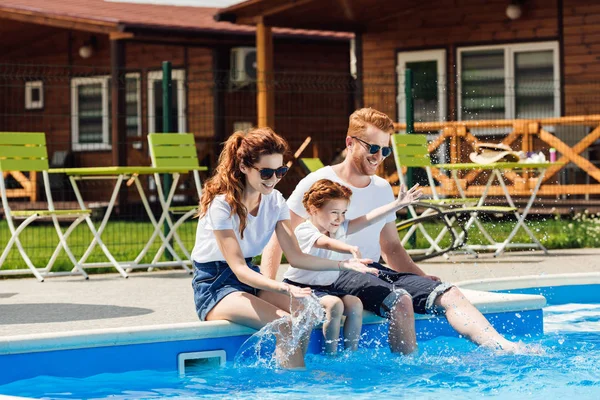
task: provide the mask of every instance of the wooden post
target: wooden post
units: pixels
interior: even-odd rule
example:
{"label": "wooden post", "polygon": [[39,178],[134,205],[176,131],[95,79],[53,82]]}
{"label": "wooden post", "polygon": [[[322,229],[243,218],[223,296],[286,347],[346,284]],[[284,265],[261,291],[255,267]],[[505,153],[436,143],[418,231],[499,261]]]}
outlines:
{"label": "wooden post", "polygon": [[273,71],[273,44],[271,27],[265,26],[263,21],[260,21],[256,27],[257,69],[257,97],[258,127],[269,127],[274,128],[275,119],[274,100],[274,87],[273,82],[274,78]]}
{"label": "wooden post", "polygon": [[125,61],[125,43],[121,40],[110,40],[111,62],[111,94],[112,106],[111,110],[112,128],[112,164],[115,166],[127,166],[126,107],[126,84]]}
{"label": "wooden post", "polygon": [[[111,110],[112,130],[111,134],[112,142],[112,166],[127,166],[127,145],[126,122],[126,74],[125,70],[126,58],[125,44],[124,40],[110,39],[111,68],[111,96],[112,106]],[[119,190],[118,209],[118,214],[123,213],[127,204],[127,188],[123,186]]]}

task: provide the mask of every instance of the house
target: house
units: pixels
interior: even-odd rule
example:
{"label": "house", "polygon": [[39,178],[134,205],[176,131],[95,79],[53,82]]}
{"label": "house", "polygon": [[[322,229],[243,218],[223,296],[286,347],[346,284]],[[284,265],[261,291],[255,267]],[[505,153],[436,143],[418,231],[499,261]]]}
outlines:
{"label": "house", "polygon": [[[193,132],[197,139],[199,156],[205,165],[213,166],[216,160],[217,144],[223,142],[232,131],[257,125],[255,70],[255,28],[214,20],[215,8],[155,5],[98,0],[3,0],[0,9],[0,131],[41,131],[46,133],[50,155],[70,153],[74,166],[149,165],[146,133],[162,132],[162,61],[170,61],[172,65],[173,93],[172,132]],[[352,92],[346,89],[326,93],[313,90],[323,75],[332,77],[328,82],[340,81],[347,86],[350,59],[349,44],[352,34],[281,28],[273,30],[273,47],[278,56],[273,68],[279,86],[276,99],[281,111],[272,122],[279,133],[287,138],[295,148],[307,137],[329,139],[331,132],[342,132],[353,106]]]}
{"label": "house", "polygon": [[[559,194],[600,194],[600,94],[600,3],[585,0],[436,0],[426,3],[391,0],[307,0],[301,1],[253,0],[222,9],[216,17],[220,21],[227,21],[242,25],[258,25],[303,29],[321,29],[355,33],[352,45],[356,55],[356,72],[360,103],[385,111],[400,123],[405,122],[405,69],[412,69],[414,80],[415,122],[473,121],[470,127],[471,133],[488,138],[507,134],[507,128],[491,122],[487,128],[475,128],[476,120],[541,120],[564,116],[587,116],[588,123],[570,126],[548,124],[545,128],[572,150],[563,159],[572,163],[553,178],[556,183],[579,184]],[[547,150],[548,145],[538,141],[537,145]],[[528,148],[536,149],[535,143]]]}

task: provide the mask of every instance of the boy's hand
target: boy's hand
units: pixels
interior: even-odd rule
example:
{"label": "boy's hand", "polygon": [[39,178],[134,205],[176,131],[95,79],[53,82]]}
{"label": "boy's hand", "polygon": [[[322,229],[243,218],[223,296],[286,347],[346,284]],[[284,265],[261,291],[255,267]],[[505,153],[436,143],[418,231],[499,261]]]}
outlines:
{"label": "boy's hand", "polygon": [[423,194],[422,190],[419,188],[419,184],[417,182],[412,188],[407,191],[405,186],[401,184],[398,196],[396,202],[398,206],[405,206],[412,203],[416,202]]}
{"label": "boy's hand", "polygon": [[361,259],[362,257],[358,246],[350,246],[349,251],[355,259]]}

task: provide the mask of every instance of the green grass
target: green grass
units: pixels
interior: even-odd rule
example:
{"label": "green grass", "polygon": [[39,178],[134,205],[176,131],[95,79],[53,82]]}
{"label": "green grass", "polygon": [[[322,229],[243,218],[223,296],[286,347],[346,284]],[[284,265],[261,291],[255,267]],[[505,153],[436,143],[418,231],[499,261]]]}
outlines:
{"label": "green grass", "polygon": [[[571,219],[562,219],[557,216],[528,221],[527,224],[543,245],[550,249],[600,247],[600,217],[583,213]],[[152,225],[148,222],[110,222],[102,236],[103,239],[117,260],[133,260],[139,253],[152,233]],[[43,223],[28,227],[21,235],[21,240],[32,261],[38,266],[45,266],[59,242],[52,224]],[[69,238],[69,244],[76,257],[82,255],[91,241],[92,236],[86,226],[82,223]],[[505,239],[515,225],[515,221],[488,221],[482,223],[496,241]],[[193,247],[197,220],[191,220],[182,225],[179,231],[180,236],[189,250]],[[1,269],[27,268],[17,249],[13,248]],[[53,271],[68,271],[73,267],[63,251],[54,266]],[[469,231],[469,244],[486,244],[487,242],[474,225]],[[5,220],[0,222],[0,250],[4,248],[9,239],[9,230]],[[96,247],[88,261],[107,261],[100,249]],[[141,262],[150,263],[159,245],[157,240]],[[443,228],[442,224],[430,223],[425,227],[433,236]],[[531,242],[522,227],[513,242]],[[416,248],[428,248],[425,238],[418,232]],[[89,269],[90,272],[115,271],[111,268]],[[406,248],[413,248],[408,244]]]}
{"label": "green grass", "polygon": [[[113,255],[118,260],[132,260],[136,258],[151,236],[153,231],[152,225],[148,222],[125,222],[119,221],[108,223],[101,237]],[[46,223],[28,226],[21,234],[20,238],[24,248],[34,264],[39,267],[46,265],[58,243],[58,237],[52,224]],[[78,226],[68,239],[68,243],[75,256],[78,258],[82,256],[93,238],[85,222]],[[179,229],[179,234],[187,249],[191,250],[194,244],[197,219],[184,223]],[[14,245],[1,269],[17,269],[26,268],[26,265]],[[68,259],[67,255],[62,251],[51,271],[68,271],[72,269],[72,264]],[[0,224],[0,249],[4,249],[9,239],[9,227],[4,219]],[[101,249],[97,245],[87,261],[92,262],[101,262],[108,261]],[[150,263],[160,245],[157,237],[141,263]],[[93,268],[87,272],[96,272],[117,271],[112,268]],[[163,254],[162,260],[166,260]],[[178,256],[182,257],[181,251]],[[63,226],[63,231],[67,228]]]}

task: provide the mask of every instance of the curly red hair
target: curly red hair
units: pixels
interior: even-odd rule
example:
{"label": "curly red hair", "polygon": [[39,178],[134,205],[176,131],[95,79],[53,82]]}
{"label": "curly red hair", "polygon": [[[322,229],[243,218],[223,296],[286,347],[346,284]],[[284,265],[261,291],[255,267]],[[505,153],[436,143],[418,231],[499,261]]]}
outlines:
{"label": "curly red hair", "polygon": [[327,179],[321,179],[313,184],[308,191],[304,194],[302,202],[306,210],[309,211],[313,207],[320,210],[328,201],[336,199],[343,199],[349,201],[352,195],[352,191],[347,187]]}

